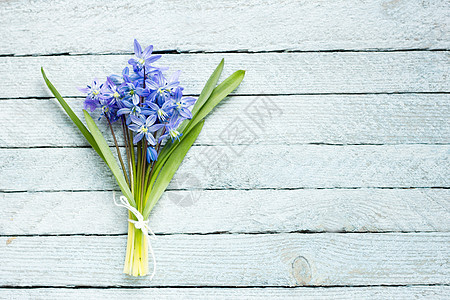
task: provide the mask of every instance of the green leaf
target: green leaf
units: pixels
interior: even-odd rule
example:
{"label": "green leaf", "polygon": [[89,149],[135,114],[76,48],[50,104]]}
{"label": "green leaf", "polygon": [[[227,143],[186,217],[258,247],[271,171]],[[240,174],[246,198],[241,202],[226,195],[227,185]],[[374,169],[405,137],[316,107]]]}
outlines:
{"label": "green leaf", "polygon": [[[175,150],[171,153],[158,176],[156,181],[146,202],[145,208],[143,214],[145,220],[149,216],[150,212],[161,196],[169,184],[175,173],[182,161],[201,131],[204,123],[204,120],[194,127],[191,131],[178,145]],[[157,176],[155,173],[153,176]],[[152,201],[148,201],[149,198]]]}
{"label": "green leaf", "polygon": [[80,131],[84,136],[89,143],[104,161],[106,162],[95,140],[92,135],[81,121],[62,97],[60,94],[49,80],[46,75],[42,67],[41,68],[41,72],[46,83],[48,87],[52,93],[56,98],[67,114]]}
{"label": "green leaf", "polygon": [[137,207],[135,202],[132,194],[127,184],[124,176],[105,139],[92,118],[86,110],[83,110],[84,115],[87,125],[91,132],[103,156],[114,176],[123,194],[128,198],[130,205]]}
{"label": "green leaf", "polygon": [[182,134],[187,134],[193,127],[209,114],[214,107],[230,93],[239,86],[243,79],[245,75],[245,70],[238,70],[226,79],[213,90],[210,96],[206,102],[202,107],[198,113],[192,118],[187,127]]}
{"label": "green leaf", "polygon": [[[193,118],[208,99],[216,85],[221,74],[224,66],[224,60],[223,58],[206,83],[194,106],[192,111]],[[160,159],[164,160],[164,158],[168,153],[173,144],[171,141],[168,141],[163,149],[159,155]],[[178,131],[182,132],[188,125],[190,121],[187,120],[181,124]]]}
{"label": "green leaf", "polygon": [[224,60],[223,58],[212,74],[205,85],[194,106],[192,110],[192,114],[194,117],[208,99],[213,91],[215,87],[222,72],[224,65]]}

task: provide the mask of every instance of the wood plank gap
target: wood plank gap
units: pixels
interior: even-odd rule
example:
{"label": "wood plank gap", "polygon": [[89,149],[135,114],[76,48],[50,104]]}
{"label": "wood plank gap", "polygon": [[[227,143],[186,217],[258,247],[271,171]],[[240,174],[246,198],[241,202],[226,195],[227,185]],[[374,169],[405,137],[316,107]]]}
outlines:
{"label": "wood plank gap", "polygon": [[[316,235],[323,234],[382,234],[425,234],[446,233],[450,233],[450,231],[397,231],[393,230],[379,231],[367,231],[363,230],[355,231],[324,231],[302,230],[296,230],[292,231],[272,231],[250,232],[237,231],[235,232],[225,231],[203,232],[186,232],[164,233],[159,233],[155,232],[155,236],[197,236],[220,235],[249,235],[253,236],[258,235],[268,235],[291,234]],[[0,237],[23,237],[27,238],[40,237],[90,237],[94,236],[99,237],[105,237],[126,236],[128,233],[99,234],[73,233],[68,234],[34,234],[0,235]]]}
{"label": "wood plank gap", "polygon": [[[334,146],[342,147],[347,146],[379,146],[402,145],[418,145],[445,146],[450,145],[450,143],[444,143],[434,142],[430,143],[422,142],[418,142],[390,143],[335,143],[313,142],[307,143],[284,143],[287,145],[297,145]],[[84,149],[91,148],[91,146],[85,145],[81,145],[79,146],[75,145],[73,146],[11,146],[0,146],[0,149],[15,149],[19,150],[34,149],[78,149],[76,148]],[[192,145],[195,147],[205,147],[228,146],[247,146],[252,144],[239,143],[228,145],[230,144],[215,144],[200,143]],[[124,145],[119,145],[119,148],[124,148]],[[278,145],[281,143],[275,143]]]}
{"label": "wood plank gap", "polygon": [[[373,189],[390,189],[394,190],[415,189],[450,189],[450,186],[442,186],[420,187],[414,187],[322,187],[306,187],[284,188],[270,188],[272,187],[264,188],[226,188],[222,189],[216,188],[192,189],[171,189],[169,188],[165,191],[215,191],[230,190],[234,191],[265,190],[283,191],[284,190],[288,191],[291,190],[344,190]],[[25,193],[47,193],[70,192],[76,193],[79,192],[114,192],[112,191],[120,192],[120,190],[108,189],[89,189],[87,190],[12,190],[0,190],[0,193],[10,194]]]}
{"label": "wood plank gap", "polygon": [[[228,96],[229,98],[236,97],[248,97],[255,96],[253,97],[266,96],[324,96],[343,95],[341,96],[350,95],[348,96],[355,95],[412,95],[416,94],[435,95],[445,95],[450,94],[450,91],[437,91],[429,92],[411,91],[406,92],[373,92],[351,93],[338,93],[340,92],[332,93],[279,93],[275,94],[267,93],[263,93],[259,94],[255,93],[250,93],[232,94]],[[31,96],[29,97],[13,97],[15,98],[7,97],[0,97],[0,101],[7,100],[43,100],[54,99],[54,97],[39,97]],[[83,98],[80,96],[63,96],[64,98],[69,99],[76,99]],[[184,96],[198,97],[200,94],[185,94]]]}
{"label": "wood plank gap", "polygon": [[22,286],[16,286],[0,285],[0,289],[44,289],[48,288],[69,289],[159,289],[163,288],[170,289],[191,289],[195,288],[216,289],[260,289],[269,288],[292,289],[318,288],[316,289],[350,288],[382,287],[388,287],[392,288],[401,287],[427,287],[440,286],[445,287],[450,285],[442,283],[434,283],[430,284],[389,284],[357,285],[310,285],[296,286],[278,285],[256,286],[234,286],[230,285],[226,286],[174,286],[167,285],[163,286],[124,286],[120,285],[104,286],[87,286],[83,285],[65,286],[46,286],[42,285]]}
{"label": "wood plank gap", "polygon": [[[153,51],[153,54],[171,55],[194,54],[250,54],[273,53],[336,53],[343,52],[348,53],[387,52],[443,52],[450,51],[450,49],[442,48],[401,48],[397,49],[381,48],[374,48],[372,49],[340,49],[318,50],[291,50],[285,49],[261,51],[241,50],[215,51],[182,51],[174,49],[163,50],[157,51]],[[89,53],[78,53],[62,52],[60,53],[51,53],[47,54],[43,53],[21,54],[15,54],[11,53],[7,54],[0,54],[0,57],[25,57],[70,56],[96,56],[119,55],[135,55],[131,52]]]}

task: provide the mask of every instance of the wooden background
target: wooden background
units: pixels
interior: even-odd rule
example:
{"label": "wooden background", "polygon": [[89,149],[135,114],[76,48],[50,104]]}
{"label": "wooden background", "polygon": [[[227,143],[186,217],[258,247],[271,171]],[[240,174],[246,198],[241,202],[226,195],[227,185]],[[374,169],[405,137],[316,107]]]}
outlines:
{"label": "wooden background", "polygon": [[[219,1],[69,1],[17,0],[0,2],[0,261],[0,299],[96,298],[133,299],[166,298],[333,298],[378,299],[449,298],[450,213],[449,208],[450,82],[449,78],[450,8],[448,1],[417,0]],[[151,217],[150,224],[159,237],[153,242],[159,266],[154,280],[129,278],[121,272],[126,244],[126,211],[113,205],[112,192],[119,189],[98,156],[88,146],[47,90],[40,75],[41,66],[77,113],[81,113],[82,95],[76,90],[94,78],[120,72],[130,56],[135,36],[143,44],[152,43],[163,56],[159,63],[184,71],[181,78],[188,94],[196,95],[222,57],[226,58],[223,78],[238,69],[248,70],[243,83],[207,120],[204,128]]]}

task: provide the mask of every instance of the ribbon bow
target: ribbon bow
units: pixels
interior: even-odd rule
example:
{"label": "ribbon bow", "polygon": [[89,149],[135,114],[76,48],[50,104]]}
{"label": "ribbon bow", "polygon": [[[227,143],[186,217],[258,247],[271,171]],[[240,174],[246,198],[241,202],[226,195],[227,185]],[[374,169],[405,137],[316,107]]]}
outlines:
{"label": "ribbon bow", "polygon": [[153,271],[150,277],[150,281],[154,277],[156,270],[156,261],[154,252],[152,248],[150,240],[152,239],[156,239],[155,235],[148,225],[150,220],[144,220],[143,216],[135,207],[131,206],[128,199],[123,195],[119,197],[120,203],[118,203],[115,196],[115,192],[113,192],[113,196],[115,205],[121,207],[125,208],[134,214],[137,220],[128,219],[128,221],[134,225],[136,229],[140,229],[144,235],[147,239],[148,247],[152,257],[153,261]]}

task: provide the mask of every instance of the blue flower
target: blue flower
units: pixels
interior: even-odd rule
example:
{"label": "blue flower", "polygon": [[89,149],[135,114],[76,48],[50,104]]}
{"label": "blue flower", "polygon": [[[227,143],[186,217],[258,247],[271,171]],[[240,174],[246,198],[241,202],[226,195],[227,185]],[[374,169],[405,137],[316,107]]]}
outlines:
{"label": "blue flower", "polygon": [[136,39],[134,41],[134,52],[137,59],[134,58],[129,60],[128,63],[132,65],[134,70],[138,70],[137,71],[141,70],[145,67],[149,69],[151,69],[151,65],[150,64],[156,61],[160,58],[161,58],[161,55],[159,55],[151,56],[153,50],[153,46],[152,45],[148,46],[143,52],[140,45]]}
{"label": "blue flower", "polygon": [[166,132],[159,138],[159,141],[161,141],[167,137],[171,136],[170,137],[172,140],[173,142],[176,138],[177,139],[179,140],[182,135],[183,134],[176,130],[180,124],[183,120],[179,118],[176,118],[172,117],[172,118],[168,123],[164,124]]}
{"label": "blue flower", "polygon": [[111,105],[114,105],[118,107],[118,108],[122,108],[123,107],[122,100],[123,96],[121,91],[118,88],[118,87],[113,81],[110,77],[107,77],[107,83],[103,85],[101,98],[108,99],[111,103]]}
{"label": "blue flower", "polygon": [[98,101],[91,99],[88,95],[85,100],[84,103],[84,109],[86,110],[90,110],[92,112],[100,105]]}
{"label": "blue flower", "polygon": [[168,81],[161,72],[157,72],[151,79],[146,80],[146,92],[142,91],[142,96],[148,97],[148,101],[152,102],[156,102],[160,104],[164,103],[171,95],[173,90],[179,86],[179,82],[178,79],[181,71],[178,71],[173,74]]}
{"label": "blue flower", "polygon": [[107,117],[111,122],[115,122],[117,119],[115,108],[111,100],[109,99],[100,98],[99,102],[99,106],[101,109],[101,115],[99,118],[100,121],[102,115]]}
{"label": "blue flower", "polygon": [[137,93],[137,89],[139,86],[138,82],[133,82],[127,74],[123,74],[124,81],[119,88],[119,89],[124,95],[124,100],[132,101],[134,105],[137,105],[140,101],[139,95]]}
{"label": "blue flower", "polygon": [[147,115],[151,112],[146,108],[143,108],[138,105],[126,100],[123,101],[124,108],[122,108],[117,111],[117,115],[119,116],[123,115],[127,115],[126,119],[126,123],[128,126],[131,122],[131,120],[130,116],[134,116],[139,117],[142,115]]}
{"label": "blue flower", "polygon": [[186,97],[182,98],[182,90],[178,87],[175,92],[173,97],[175,112],[181,116],[181,117],[186,119],[190,119],[192,118],[192,114],[190,110],[188,108],[193,105],[196,101],[196,99],[192,97]]}
{"label": "blue flower", "polygon": [[159,105],[155,103],[149,102],[145,103],[148,105],[150,111],[150,115],[156,115],[158,118],[160,122],[166,122],[171,116],[173,111],[174,105],[172,101],[168,100],[160,107]]}
{"label": "blue flower", "polygon": [[100,84],[97,79],[94,79],[91,85],[87,85],[87,87],[85,88],[78,88],[80,91],[84,93],[93,100],[100,100],[98,99],[102,96],[101,95],[103,84]]}
{"label": "blue flower", "polygon": [[146,120],[144,117],[138,117],[131,115],[131,119],[133,123],[128,126],[133,131],[137,133],[133,139],[133,143],[135,144],[141,140],[144,136],[150,145],[154,145],[157,143],[152,133],[164,127],[164,124],[154,124],[156,120],[156,115],[149,116]]}
{"label": "blue flower", "polygon": [[85,88],[77,88],[83,93],[87,94],[84,104],[84,109],[94,111],[100,105],[99,101],[102,96],[102,92],[103,84],[100,84],[97,79],[94,79],[91,85],[87,85],[87,87]]}
{"label": "blue flower", "polygon": [[125,82],[121,85],[120,89],[121,91],[124,95],[124,100],[131,100],[132,103],[136,105],[139,104],[140,99],[138,94],[137,93],[136,88],[137,90],[136,83],[129,82]]}
{"label": "blue flower", "polygon": [[[137,85],[142,86],[143,86],[144,78],[144,70],[142,69],[140,70],[134,69],[132,73],[129,75],[129,79],[133,82],[137,83]],[[146,66],[145,74],[145,78],[149,78],[153,76],[158,72],[168,69],[169,68],[159,68],[151,66],[152,67],[148,68]]]}
{"label": "blue flower", "polygon": [[147,149],[147,162],[150,163],[152,162],[150,161],[156,161],[158,157],[158,153],[157,152],[153,147],[149,146]]}

